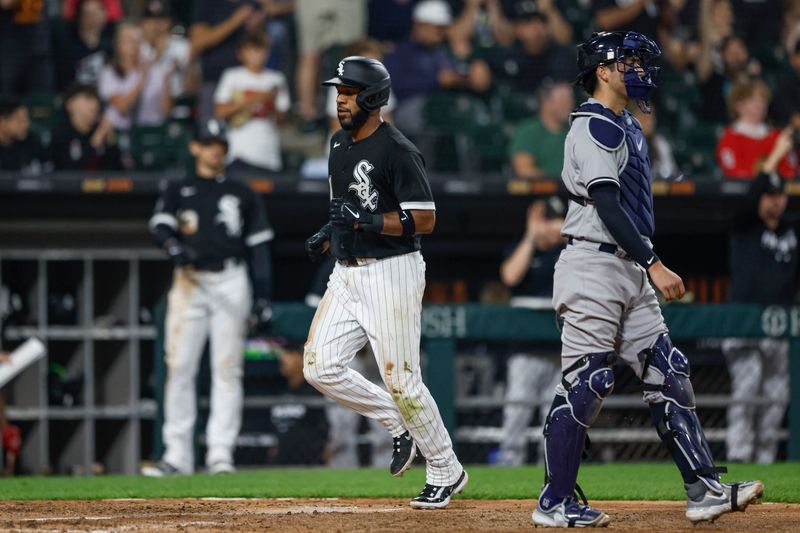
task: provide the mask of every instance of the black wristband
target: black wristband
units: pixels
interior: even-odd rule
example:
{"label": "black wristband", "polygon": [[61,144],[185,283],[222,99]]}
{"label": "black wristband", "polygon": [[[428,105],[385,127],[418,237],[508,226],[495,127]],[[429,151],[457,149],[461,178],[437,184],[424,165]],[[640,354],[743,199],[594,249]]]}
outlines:
{"label": "black wristband", "polygon": [[403,229],[402,234],[404,236],[412,236],[416,233],[415,221],[411,210],[401,210],[399,213],[399,219]]}
{"label": "black wristband", "polygon": [[368,231],[376,233],[381,233],[384,227],[384,215],[381,213],[366,215],[362,213],[361,217],[369,217],[358,223],[358,230]]}

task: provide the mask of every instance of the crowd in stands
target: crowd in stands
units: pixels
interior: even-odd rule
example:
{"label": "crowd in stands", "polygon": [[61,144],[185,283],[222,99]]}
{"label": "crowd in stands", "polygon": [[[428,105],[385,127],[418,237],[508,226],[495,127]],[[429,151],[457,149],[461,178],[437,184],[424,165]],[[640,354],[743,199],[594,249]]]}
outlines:
{"label": "crowd in stands", "polygon": [[[330,115],[330,94],[318,83],[334,71],[339,60],[352,51],[383,58],[394,80],[390,119],[417,142],[434,172],[493,172],[522,180],[556,176],[561,163],[556,146],[564,136],[570,108],[586,96],[570,85],[576,74],[574,45],[600,30],[636,30],[656,38],[664,52],[652,116],[639,115],[653,144],[652,162],[659,178],[752,178],[782,135],[794,142],[778,169],[786,180],[797,176],[800,111],[800,0],[9,0],[0,0],[0,170],[35,175],[57,170],[159,170],[186,166],[180,145],[201,129],[219,129],[229,137],[231,174],[296,175],[301,161],[324,153],[328,129],[336,126]],[[297,144],[305,151],[287,160],[286,136],[319,140]]]}

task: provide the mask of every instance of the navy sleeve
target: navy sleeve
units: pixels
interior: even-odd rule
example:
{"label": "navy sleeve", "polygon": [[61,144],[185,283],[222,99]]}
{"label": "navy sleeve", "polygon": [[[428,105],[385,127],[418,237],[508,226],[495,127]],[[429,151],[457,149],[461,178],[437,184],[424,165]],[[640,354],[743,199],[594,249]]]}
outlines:
{"label": "navy sleeve", "polygon": [[644,241],[629,216],[622,208],[620,201],[620,192],[618,186],[608,183],[603,183],[592,187],[589,191],[595,207],[600,218],[616,241],[635,261],[646,269],[659,259]]}

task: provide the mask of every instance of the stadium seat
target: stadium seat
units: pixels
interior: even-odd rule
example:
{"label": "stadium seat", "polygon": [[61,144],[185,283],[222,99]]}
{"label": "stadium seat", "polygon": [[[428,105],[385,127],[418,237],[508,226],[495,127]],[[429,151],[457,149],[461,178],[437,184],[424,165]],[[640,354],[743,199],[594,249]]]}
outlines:
{"label": "stadium seat", "polygon": [[130,149],[136,170],[155,171],[172,168],[184,168],[188,158],[187,145],[189,138],[188,132],[181,124],[172,122],[159,126],[137,127],[130,131]]}

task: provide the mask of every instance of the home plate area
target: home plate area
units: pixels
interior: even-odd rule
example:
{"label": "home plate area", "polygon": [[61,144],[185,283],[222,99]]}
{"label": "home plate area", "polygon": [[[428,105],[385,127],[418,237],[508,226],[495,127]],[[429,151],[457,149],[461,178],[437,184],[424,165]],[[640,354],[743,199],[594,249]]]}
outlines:
{"label": "home plate area", "polygon": [[[151,531],[155,530],[221,532],[242,531],[324,531],[328,532],[379,531],[533,531],[530,515],[534,500],[475,500],[457,499],[445,510],[428,511],[412,510],[406,500],[388,499],[198,499],[63,501],[26,501],[0,502],[0,531]],[[681,502],[646,502],[617,501],[593,503],[612,517],[611,529],[630,531],[796,531],[800,518],[800,504],[768,503],[750,506],[745,513],[729,513],[712,524],[691,525],[683,515],[685,505]]]}

